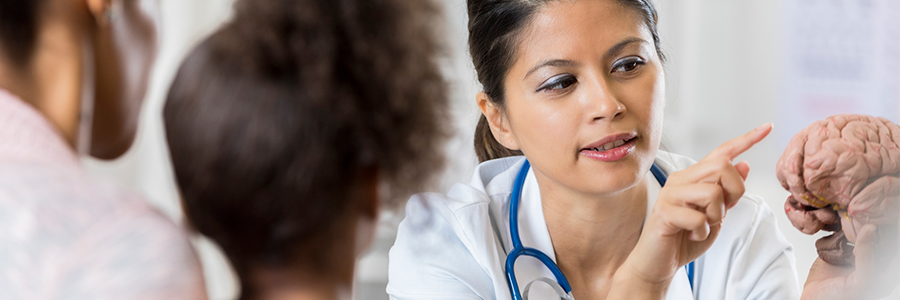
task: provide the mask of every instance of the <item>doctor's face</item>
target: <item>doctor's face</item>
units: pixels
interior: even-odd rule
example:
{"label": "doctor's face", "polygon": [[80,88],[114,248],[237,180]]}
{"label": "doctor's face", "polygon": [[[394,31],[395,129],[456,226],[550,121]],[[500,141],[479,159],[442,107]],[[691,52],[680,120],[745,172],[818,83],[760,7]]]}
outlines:
{"label": "doctor's face", "polygon": [[548,4],[538,12],[520,35],[515,60],[505,79],[505,122],[515,146],[523,151],[534,167],[537,176],[581,193],[611,195],[637,185],[650,167],[659,147],[664,105],[664,76],[660,59],[655,49],[651,33],[637,13],[612,1],[561,1]]}

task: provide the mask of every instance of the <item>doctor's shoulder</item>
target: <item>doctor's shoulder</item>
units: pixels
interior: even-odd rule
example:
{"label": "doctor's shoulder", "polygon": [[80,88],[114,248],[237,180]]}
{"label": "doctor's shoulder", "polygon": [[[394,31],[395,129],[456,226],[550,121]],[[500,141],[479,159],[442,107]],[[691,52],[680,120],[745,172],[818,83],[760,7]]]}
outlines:
{"label": "doctor's shoulder", "polygon": [[[696,276],[700,283],[698,295],[715,295],[706,299],[761,299],[799,299],[800,291],[792,245],[787,240],[779,229],[775,215],[762,197],[747,190],[737,204],[727,212],[717,239],[706,253],[697,260]],[[693,159],[680,155],[661,151],[657,156],[657,163],[662,165],[666,169],[675,171],[684,169],[696,163]]]}
{"label": "doctor's shoulder", "polygon": [[501,267],[496,256],[503,252],[498,235],[501,221],[495,220],[499,209],[507,199],[512,180],[507,173],[515,173],[524,161],[524,156],[490,160],[476,166],[471,182],[455,184],[447,194],[423,193],[412,196],[406,206],[405,216],[399,226],[396,240],[389,253],[389,279],[387,290],[392,299],[413,299],[430,296],[438,296],[442,298],[483,299],[496,298],[494,287],[496,279],[494,275]]}

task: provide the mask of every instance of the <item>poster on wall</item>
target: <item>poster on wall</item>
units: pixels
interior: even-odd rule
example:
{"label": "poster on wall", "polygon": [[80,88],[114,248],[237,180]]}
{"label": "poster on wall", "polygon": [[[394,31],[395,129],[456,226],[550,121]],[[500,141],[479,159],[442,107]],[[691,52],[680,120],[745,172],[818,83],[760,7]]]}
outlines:
{"label": "poster on wall", "polygon": [[785,40],[783,54],[782,74],[783,96],[779,109],[780,125],[787,127],[778,131],[784,136],[779,136],[780,142],[786,144],[792,133],[798,132],[811,123],[831,115],[844,113],[865,114],[883,117],[900,124],[900,17],[900,0],[791,0],[785,2]]}

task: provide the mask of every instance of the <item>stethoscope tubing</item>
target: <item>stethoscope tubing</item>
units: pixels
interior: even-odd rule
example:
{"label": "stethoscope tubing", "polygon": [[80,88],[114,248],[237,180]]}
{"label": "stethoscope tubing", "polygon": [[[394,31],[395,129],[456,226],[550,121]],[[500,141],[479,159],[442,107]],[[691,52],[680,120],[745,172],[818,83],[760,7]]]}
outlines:
{"label": "stethoscope tubing", "polygon": [[514,272],[514,267],[515,261],[518,257],[523,255],[535,257],[543,263],[553,274],[559,284],[567,294],[571,292],[571,287],[568,281],[562,272],[554,262],[544,253],[536,249],[527,247],[523,247],[517,226],[518,224],[518,210],[525,179],[530,168],[530,162],[526,159],[522,167],[518,173],[513,187],[510,202],[510,233],[513,246],[512,251],[508,254],[506,262],[506,277],[514,299],[521,300],[520,292]]}

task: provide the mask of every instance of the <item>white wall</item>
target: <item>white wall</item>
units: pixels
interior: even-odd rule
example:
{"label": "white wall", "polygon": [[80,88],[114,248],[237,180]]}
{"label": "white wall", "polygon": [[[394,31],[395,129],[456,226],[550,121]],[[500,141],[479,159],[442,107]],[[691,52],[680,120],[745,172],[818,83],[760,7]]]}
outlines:
{"label": "white wall", "polygon": [[[659,1],[660,31],[669,60],[666,66],[668,89],[664,142],[669,150],[699,159],[719,144],[765,122],[776,121],[775,131],[772,136],[741,157],[751,163],[752,170],[747,183],[749,192],[764,196],[778,218],[780,228],[794,245],[801,282],[805,280],[808,268],[815,258],[814,240],[819,236],[805,236],[792,227],[781,210],[786,194],[775,180],[774,165],[784,146],[784,140],[800,129],[780,127],[784,89],[785,15],[785,0],[736,1],[678,0]],[[116,181],[141,193],[176,221],[181,220],[163,135],[161,119],[162,100],[179,62],[195,43],[208,34],[229,16],[231,0],[162,0],[163,16],[163,46],[145,107],[136,144],[124,157],[112,162],[85,161],[95,175]],[[457,133],[446,147],[451,161],[436,190],[445,191],[454,183],[468,181],[476,161],[472,146],[472,136],[479,112],[474,103],[474,95],[479,89],[466,50],[466,9],[464,0],[444,0],[448,25],[445,34],[450,49],[445,68],[451,82],[452,112]],[[360,261],[357,287],[359,299],[387,299],[384,291],[387,275],[387,251],[393,240],[397,217],[389,212],[379,228],[379,236],[369,254]],[[235,290],[233,280],[222,258],[210,243],[199,241],[197,245],[203,260],[212,299],[231,299]],[[895,87],[900,93],[900,78]]]}

